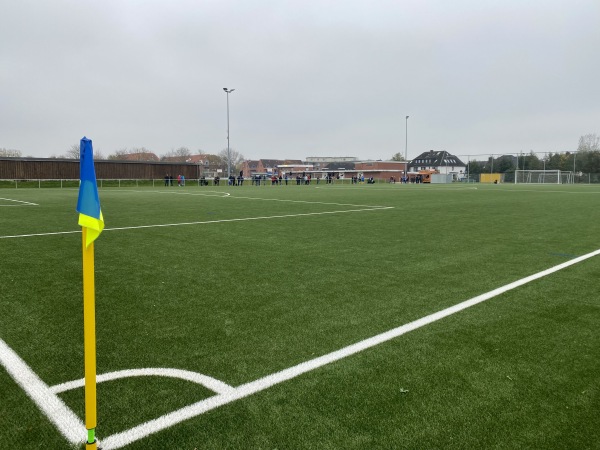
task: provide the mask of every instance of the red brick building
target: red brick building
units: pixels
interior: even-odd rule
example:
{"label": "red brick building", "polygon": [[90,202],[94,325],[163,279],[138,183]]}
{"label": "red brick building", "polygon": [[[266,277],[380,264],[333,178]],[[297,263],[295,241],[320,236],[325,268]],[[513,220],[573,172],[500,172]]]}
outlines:
{"label": "red brick building", "polygon": [[362,162],[356,162],[354,169],[356,172],[363,173],[366,179],[372,177],[375,179],[384,180],[388,180],[393,176],[397,182],[406,172],[408,163],[403,161],[364,161]]}
{"label": "red brick building", "polygon": [[[245,178],[250,177],[256,174],[263,174],[270,173],[277,174],[281,171],[286,172],[302,170],[307,170],[303,169],[293,170],[294,167],[305,167],[301,160],[287,160],[265,159],[261,159],[257,160],[247,160],[243,162],[242,167],[243,175]],[[289,166],[289,170],[281,170],[278,166]]]}

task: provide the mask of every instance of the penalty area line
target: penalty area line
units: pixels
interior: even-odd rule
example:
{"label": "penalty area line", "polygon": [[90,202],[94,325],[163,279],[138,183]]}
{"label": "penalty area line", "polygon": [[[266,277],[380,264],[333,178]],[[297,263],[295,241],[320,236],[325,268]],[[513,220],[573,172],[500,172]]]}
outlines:
{"label": "penalty area line", "polygon": [[144,423],[122,432],[114,434],[103,439],[103,450],[117,449],[155,433],[219,407],[267,389],[273,386],[329,364],[363,351],[435,322],[507,292],[581,262],[600,254],[600,249],[503,286],[426,316],[388,331],[335,351],[239,386],[229,392],[211,397]]}

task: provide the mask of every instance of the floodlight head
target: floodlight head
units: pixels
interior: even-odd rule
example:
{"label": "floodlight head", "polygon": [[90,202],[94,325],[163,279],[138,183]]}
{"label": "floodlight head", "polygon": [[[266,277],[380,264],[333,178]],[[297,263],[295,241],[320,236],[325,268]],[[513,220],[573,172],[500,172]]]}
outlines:
{"label": "floodlight head", "polygon": [[224,91],[227,92],[227,88],[223,88]]}
{"label": "floodlight head", "polygon": [[406,118],[407,119],[410,117],[407,115]]}

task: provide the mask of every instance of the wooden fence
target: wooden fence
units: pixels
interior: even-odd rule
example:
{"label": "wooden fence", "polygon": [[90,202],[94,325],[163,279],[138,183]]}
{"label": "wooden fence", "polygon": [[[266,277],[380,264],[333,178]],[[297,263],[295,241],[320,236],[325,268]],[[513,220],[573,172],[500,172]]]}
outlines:
{"label": "wooden fence", "polygon": [[[96,178],[101,179],[162,179],[168,174],[175,178],[179,175],[184,175],[187,179],[198,178],[202,175],[204,167],[200,165],[188,163],[123,161],[101,160],[95,162]],[[79,160],[31,158],[0,158],[0,179],[11,180],[67,179],[79,179]]]}

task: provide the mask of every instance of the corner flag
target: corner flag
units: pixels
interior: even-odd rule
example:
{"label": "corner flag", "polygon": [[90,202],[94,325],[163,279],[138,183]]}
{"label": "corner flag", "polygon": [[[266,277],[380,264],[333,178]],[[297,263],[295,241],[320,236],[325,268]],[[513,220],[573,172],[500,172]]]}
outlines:
{"label": "corner flag", "polygon": [[95,321],[95,290],[94,267],[94,242],[105,227],[99,201],[93,157],[92,141],[85,137],[80,140],[80,185],[77,209],[79,213],[79,224],[82,228],[83,282],[84,341],[85,402],[85,425],[88,432],[86,444],[86,450],[97,450],[95,431],[97,423],[96,398],[96,344]]}
{"label": "corner flag", "polygon": [[84,136],[80,143],[80,181],[79,196],[76,210],[80,213],[79,218],[79,225],[87,229],[86,248],[98,237],[104,228],[103,216],[100,208],[93,157],[92,141]]}

